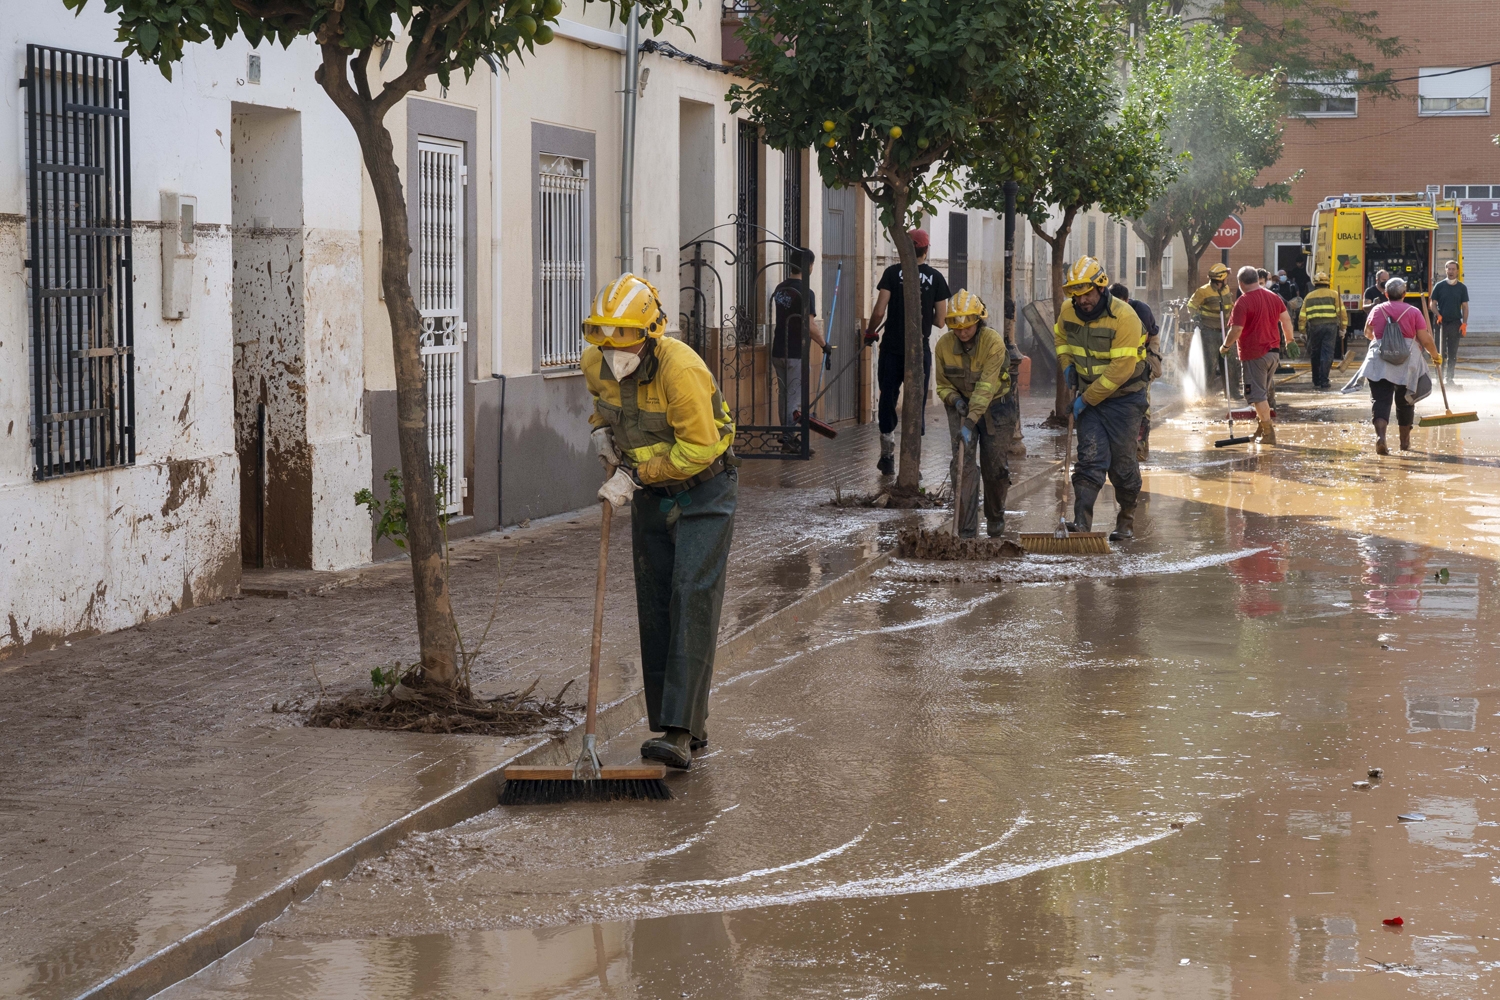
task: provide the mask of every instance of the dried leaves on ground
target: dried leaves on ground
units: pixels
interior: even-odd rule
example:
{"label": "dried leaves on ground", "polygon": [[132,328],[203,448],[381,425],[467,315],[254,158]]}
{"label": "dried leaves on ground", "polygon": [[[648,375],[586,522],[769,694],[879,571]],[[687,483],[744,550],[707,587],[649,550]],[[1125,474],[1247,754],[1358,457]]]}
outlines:
{"label": "dried leaves on ground", "polygon": [[571,727],[583,706],[563,701],[571,681],[549,700],[534,695],[536,682],[523,692],[511,692],[491,698],[476,696],[468,689],[425,683],[415,670],[389,689],[347,694],[332,700],[321,698],[304,714],[304,724],[312,727],[514,737],[563,731]]}

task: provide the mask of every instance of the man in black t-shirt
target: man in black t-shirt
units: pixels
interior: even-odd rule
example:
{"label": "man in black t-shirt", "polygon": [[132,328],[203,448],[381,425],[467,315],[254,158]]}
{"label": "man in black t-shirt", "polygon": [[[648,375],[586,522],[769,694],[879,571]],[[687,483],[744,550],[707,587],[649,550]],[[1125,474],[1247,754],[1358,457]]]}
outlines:
{"label": "man in black t-shirt", "polygon": [[1376,272],[1374,283],[1363,292],[1363,301],[1366,309],[1385,301],[1385,284],[1391,276],[1388,271],[1381,269]]}
{"label": "man in black t-shirt", "polygon": [[[771,355],[773,367],[781,394],[780,416],[783,426],[795,425],[794,414],[801,409],[802,397],[802,356],[804,348],[801,333],[802,315],[800,265],[795,260],[787,262],[788,277],[776,286],[772,294],[775,324]],[[811,341],[827,352],[821,321],[817,318],[816,293],[809,287]]]}
{"label": "man in black t-shirt", "polygon": [[1453,384],[1456,368],[1456,359],[1460,338],[1466,334],[1466,326],[1469,313],[1469,295],[1466,285],[1458,279],[1459,269],[1457,261],[1449,260],[1446,264],[1446,279],[1436,283],[1431,291],[1429,305],[1432,315],[1434,332],[1439,334],[1438,348],[1443,360],[1443,376],[1449,386]]}
{"label": "man in black t-shirt", "polygon": [[[877,378],[879,393],[878,419],[881,438],[881,456],[876,466],[883,475],[894,474],[895,430],[899,422],[898,406],[905,373],[905,313],[902,269],[898,263],[887,268],[877,284],[878,296],[863,337],[868,345],[877,339],[876,330],[884,319],[884,333],[879,339]],[[921,329],[924,357],[924,403],[926,383],[930,381],[932,360],[930,334],[932,326],[942,326],[945,320],[950,289],[944,276],[926,263],[931,238],[925,230],[918,228],[909,232],[917,255],[921,294]]]}

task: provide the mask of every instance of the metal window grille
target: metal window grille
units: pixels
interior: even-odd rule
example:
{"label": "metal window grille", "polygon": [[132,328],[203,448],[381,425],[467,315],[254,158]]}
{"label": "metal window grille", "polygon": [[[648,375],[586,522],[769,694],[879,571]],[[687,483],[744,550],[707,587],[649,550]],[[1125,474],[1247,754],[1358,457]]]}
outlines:
{"label": "metal window grille", "polygon": [[29,297],[30,312],[33,473],[37,480],[135,462],[128,68],[122,59],[28,44],[25,82]]}
{"label": "metal window grille", "polygon": [[756,343],[758,312],[759,243],[757,233],[760,211],[759,136],[757,125],[742,119],[738,123],[737,168],[736,257],[736,278],[735,333],[740,344]]}
{"label": "metal window grille", "polygon": [[544,154],[539,161],[539,202],[540,250],[539,259],[540,365],[544,370],[578,366],[584,345],[581,332],[590,307],[588,180],[586,160]]}
{"label": "metal window grille", "polygon": [[799,247],[804,246],[802,203],[802,177],[804,158],[804,151],[799,149],[784,154],[783,200],[783,239]]}
{"label": "metal window grille", "polygon": [[420,192],[418,275],[418,305],[422,319],[421,350],[426,376],[429,453],[434,467],[442,466],[445,480],[446,514],[462,512],[464,491],[463,398],[464,379],[463,344],[467,327],[463,319],[463,246],[464,170],[461,145],[424,139],[419,142]]}

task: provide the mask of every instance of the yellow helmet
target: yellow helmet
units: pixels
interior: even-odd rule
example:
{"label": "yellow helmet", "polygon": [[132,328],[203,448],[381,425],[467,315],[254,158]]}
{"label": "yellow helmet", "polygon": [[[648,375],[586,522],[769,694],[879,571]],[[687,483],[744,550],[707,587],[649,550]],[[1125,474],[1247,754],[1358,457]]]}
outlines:
{"label": "yellow helmet", "polygon": [[657,289],[646,280],[631,273],[626,273],[604,286],[598,293],[593,303],[591,314],[584,323],[584,339],[596,346],[611,348],[625,348],[639,343],[648,337],[660,338],[666,330],[666,318],[662,310]]}
{"label": "yellow helmet", "polygon": [[1328,284],[1330,280],[1327,271],[1319,271],[1315,273],[1314,282],[1317,284]]}
{"label": "yellow helmet", "polygon": [[1211,266],[1208,271],[1209,277],[1213,280],[1222,280],[1227,279],[1229,272],[1229,268],[1221,262]]}
{"label": "yellow helmet", "polygon": [[965,289],[960,289],[951,299],[945,322],[946,326],[955,329],[965,328],[988,317],[987,307],[977,295]]}
{"label": "yellow helmet", "polygon": [[1102,265],[1094,257],[1084,256],[1075,262],[1069,269],[1063,283],[1063,290],[1068,297],[1076,297],[1084,294],[1093,289],[1106,290],[1110,284],[1109,279]]}

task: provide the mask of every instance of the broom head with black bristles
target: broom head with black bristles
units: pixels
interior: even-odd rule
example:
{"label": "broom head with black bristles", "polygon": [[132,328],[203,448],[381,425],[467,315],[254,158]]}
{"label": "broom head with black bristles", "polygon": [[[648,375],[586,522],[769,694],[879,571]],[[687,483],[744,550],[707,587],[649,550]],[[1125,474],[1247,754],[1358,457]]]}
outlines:
{"label": "broom head with black bristles", "polygon": [[665,766],[641,764],[637,765],[600,767],[596,776],[576,776],[575,768],[568,766],[513,765],[504,769],[505,782],[499,797],[500,805],[531,805],[624,800],[669,800],[673,797],[665,781]]}

